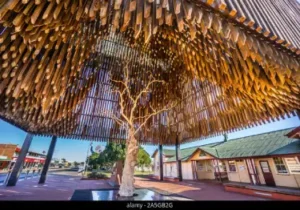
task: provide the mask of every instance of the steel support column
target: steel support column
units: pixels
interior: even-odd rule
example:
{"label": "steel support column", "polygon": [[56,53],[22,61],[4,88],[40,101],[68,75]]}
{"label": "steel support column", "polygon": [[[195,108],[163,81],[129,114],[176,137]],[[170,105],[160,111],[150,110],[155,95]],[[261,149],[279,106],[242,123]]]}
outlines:
{"label": "steel support column", "polygon": [[44,166],[43,167],[41,175],[39,180],[39,184],[41,184],[45,183],[46,178],[47,174],[52,158],[54,152],[57,139],[57,137],[55,136],[53,136],[50,144],[49,149],[47,153],[47,155]]}
{"label": "steel support column", "polygon": [[160,166],[160,181],[163,181],[163,151],[161,143],[159,146],[159,158],[160,162],[159,160]]}
{"label": "steel support column", "polygon": [[180,145],[179,141],[178,136],[177,134],[176,141],[176,159],[177,163],[178,177],[179,181],[182,181],[182,168],[181,164],[180,151]]}
{"label": "steel support column", "polygon": [[23,144],[19,155],[14,166],[7,182],[7,186],[15,186],[18,180],[20,174],[23,167],[24,162],[30,146],[33,138],[33,135],[30,133],[29,132],[26,136],[26,137]]}

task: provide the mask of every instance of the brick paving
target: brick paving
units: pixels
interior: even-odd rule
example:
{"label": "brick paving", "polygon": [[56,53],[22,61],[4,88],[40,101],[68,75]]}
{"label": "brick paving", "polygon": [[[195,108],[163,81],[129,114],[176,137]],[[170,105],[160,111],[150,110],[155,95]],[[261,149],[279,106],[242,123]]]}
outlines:
{"label": "brick paving", "polygon": [[59,175],[48,175],[47,179],[45,184],[38,184],[38,178],[29,179],[27,180],[19,181],[16,186],[10,187],[0,186],[0,200],[69,200],[73,194],[75,189],[91,189],[110,188],[106,181],[88,180],[80,180],[81,177],[77,176]]}
{"label": "brick paving", "polygon": [[184,196],[189,198],[193,200],[203,200],[201,201],[210,200],[269,200],[262,198],[241,194],[232,192],[225,191],[223,185],[219,183],[209,182],[192,181],[174,182],[161,182],[156,180],[145,178],[136,178],[136,183],[135,181],[136,186],[146,188],[152,188],[157,191],[163,194],[176,194]]}
{"label": "brick paving", "polygon": [[[38,177],[26,180],[20,181],[13,187],[0,186],[0,200],[70,200],[71,197],[76,189],[103,189],[111,188],[107,181],[101,180],[80,180],[81,176],[71,176],[72,173],[67,173],[67,175],[50,174],[47,178],[46,183],[42,185],[37,184],[38,182]],[[144,178],[136,177],[135,186],[142,188],[151,188],[163,194],[178,194],[194,200],[267,200],[261,198],[225,191],[222,185],[215,183],[211,183],[191,181],[186,181],[179,183],[165,182]]]}

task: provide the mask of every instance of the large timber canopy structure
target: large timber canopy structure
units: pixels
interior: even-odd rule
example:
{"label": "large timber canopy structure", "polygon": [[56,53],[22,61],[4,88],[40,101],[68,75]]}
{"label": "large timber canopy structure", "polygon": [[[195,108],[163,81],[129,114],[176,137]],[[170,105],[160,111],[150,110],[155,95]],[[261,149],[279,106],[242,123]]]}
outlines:
{"label": "large timber canopy structure", "polygon": [[[138,93],[151,77],[166,81],[152,84],[151,93],[147,93],[138,103],[139,108],[135,115],[138,119],[167,103],[177,101],[176,106],[153,117],[142,130],[139,141],[146,144],[174,144],[176,134],[181,133],[181,143],[209,136],[216,135],[268,122],[294,114],[300,107],[300,7],[296,0],[117,0],[0,0],[0,117],[33,134],[102,141],[122,141],[126,139],[127,132],[111,118],[105,115],[103,111],[110,110],[119,116],[119,97],[111,91],[121,85],[112,81],[124,78],[124,66],[128,67],[131,93]],[[131,105],[125,103],[125,110]]]}

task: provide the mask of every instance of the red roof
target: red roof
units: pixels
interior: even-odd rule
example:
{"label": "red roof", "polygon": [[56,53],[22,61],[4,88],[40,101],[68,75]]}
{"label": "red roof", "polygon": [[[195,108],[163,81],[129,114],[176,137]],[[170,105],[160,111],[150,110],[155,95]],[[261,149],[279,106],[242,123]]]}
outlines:
{"label": "red roof", "polygon": [[[25,163],[29,163],[27,162],[32,163],[34,162],[35,163],[45,163],[45,158],[35,157],[26,156],[25,161]],[[13,161],[16,161],[17,159],[17,157],[15,157],[14,156]]]}
{"label": "red roof", "polygon": [[290,138],[300,138],[300,126],[296,128],[290,132],[285,135],[288,136]]}

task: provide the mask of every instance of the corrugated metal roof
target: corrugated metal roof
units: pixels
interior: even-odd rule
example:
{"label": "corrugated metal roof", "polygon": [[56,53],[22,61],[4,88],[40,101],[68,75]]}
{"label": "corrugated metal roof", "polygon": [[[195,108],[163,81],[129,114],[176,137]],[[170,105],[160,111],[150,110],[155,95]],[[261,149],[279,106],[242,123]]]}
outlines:
{"label": "corrugated metal roof", "polygon": [[[265,133],[231,140],[221,143],[220,142],[206,145],[183,149],[181,151],[181,160],[186,161],[197,149],[201,149],[209,154],[221,158],[219,159],[232,158],[248,157],[257,156],[277,155],[286,154],[291,154],[300,153],[300,140],[292,139],[289,138],[285,135],[290,132],[293,128],[287,129]],[[165,162],[172,162],[176,161],[175,150],[174,150],[174,156]]]}
{"label": "corrugated metal roof", "polygon": [[167,149],[163,149],[163,154],[166,156],[171,156],[175,155],[175,150]]}
{"label": "corrugated metal roof", "polygon": [[[199,147],[194,147],[190,148],[182,149],[180,151],[180,156],[182,161],[184,161],[188,159]],[[164,162],[172,162],[176,161],[176,157],[174,152],[174,156],[170,158],[166,161]],[[175,153],[175,150],[174,151]]]}
{"label": "corrugated metal roof", "polygon": [[[166,156],[174,156],[175,154],[175,150],[169,149],[163,149],[163,155]],[[158,149],[156,149],[153,153],[151,157],[154,158],[154,157],[156,153],[157,151],[158,153]]]}
{"label": "corrugated metal roof", "polygon": [[[181,149],[180,152],[180,156],[182,161],[184,161],[188,160],[193,153],[198,149],[200,149],[204,150],[208,153],[214,156],[216,156],[216,152],[214,148],[212,148],[220,143],[212,143],[210,144],[204,145],[199,147],[199,146],[189,148]],[[166,162],[172,162],[176,161],[175,153],[175,149],[174,151],[174,155],[173,157],[168,159]]]}
{"label": "corrugated metal roof", "polygon": [[274,155],[291,154],[300,153],[300,141],[298,140],[299,141],[292,142],[292,143],[285,146],[274,151],[269,154],[270,155]]}
{"label": "corrugated metal roof", "polygon": [[[300,141],[293,139],[289,139],[288,137],[284,136],[293,129],[285,129],[282,130],[250,136],[245,137],[232,140],[219,145],[215,147],[217,150],[220,158],[233,158],[240,157],[261,156],[269,155],[273,152],[294,142],[300,145]],[[286,150],[287,154],[289,152]]]}

